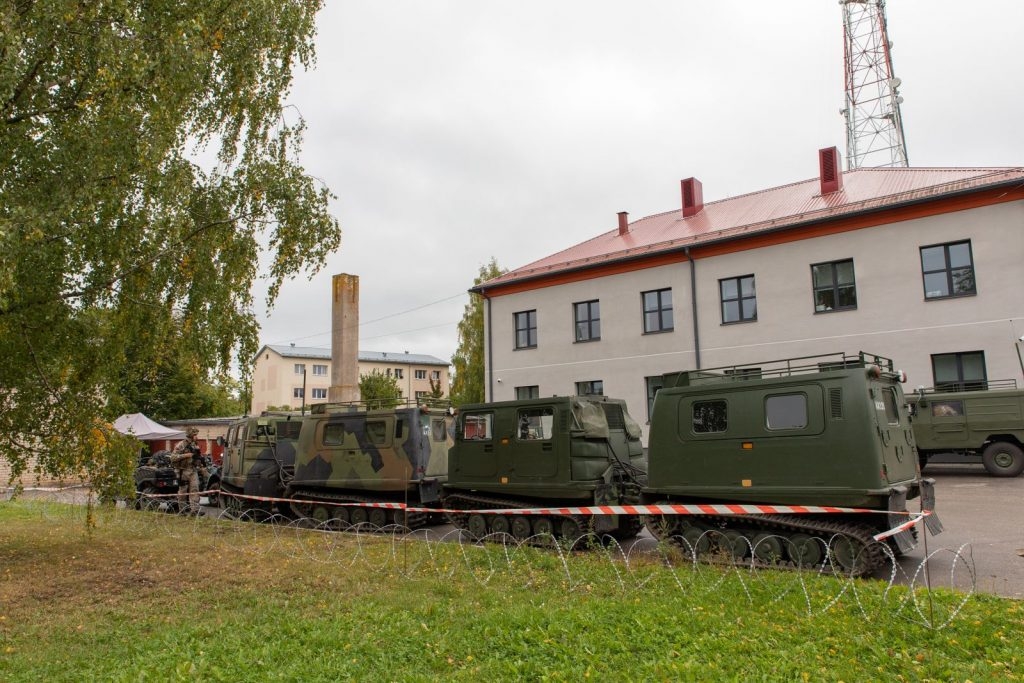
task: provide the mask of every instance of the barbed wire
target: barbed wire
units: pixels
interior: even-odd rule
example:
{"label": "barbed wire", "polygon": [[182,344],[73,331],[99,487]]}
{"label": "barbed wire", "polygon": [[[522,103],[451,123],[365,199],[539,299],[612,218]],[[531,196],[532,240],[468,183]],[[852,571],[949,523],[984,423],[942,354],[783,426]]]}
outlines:
{"label": "barbed wire", "polygon": [[[777,561],[770,551],[789,541],[782,536],[766,535],[755,544],[744,538],[745,548],[719,530],[706,530],[698,538],[675,536],[665,541],[644,535],[625,543],[606,535],[590,533],[569,541],[541,533],[522,539],[500,531],[477,539],[462,530],[431,527],[411,530],[401,525],[348,524],[334,518],[323,522],[252,511],[236,513],[225,510],[185,518],[156,497],[136,508],[131,504],[93,506],[93,521],[98,525],[159,532],[175,539],[216,525],[218,537],[235,550],[242,549],[263,556],[282,556],[348,568],[360,566],[409,578],[432,576],[448,581],[465,580],[485,586],[530,590],[541,580],[560,580],[569,592],[588,591],[608,578],[604,566],[611,567],[616,591],[624,594],[669,589],[677,591],[682,603],[701,608],[714,596],[735,600],[739,596],[750,603],[767,591],[772,606],[799,611],[809,619],[822,615],[842,603],[852,604],[865,619],[902,618],[928,629],[942,630],[955,620],[977,590],[977,576],[970,545],[930,550],[916,565],[905,556],[898,559],[887,543],[861,548],[860,553],[881,553],[882,565],[869,580],[886,584],[881,592],[865,589],[871,584],[854,576],[857,557],[834,560],[843,533],[816,540],[821,558],[812,568]],[[35,490],[19,499],[20,504],[37,507],[43,519],[84,519],[88,491],[69,497],[68,492]],[[951,556],[947,576],[933,570],[943,555]]]}

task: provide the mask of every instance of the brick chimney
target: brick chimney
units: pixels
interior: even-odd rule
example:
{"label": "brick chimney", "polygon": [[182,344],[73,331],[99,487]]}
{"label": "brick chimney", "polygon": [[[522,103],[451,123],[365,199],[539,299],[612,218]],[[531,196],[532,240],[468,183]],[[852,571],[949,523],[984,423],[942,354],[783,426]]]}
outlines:
{"label": "brick chimney", "polygon": [[820,184],[821,194],[825,195],[842,189],[841,155],[835,146],[828,148],[819,149]]}
{"label": "brick chimney", "polygon": [[332,279],[333,300],[332,309],[332,381],[328,394],[328,401],[333,402],[359,401],[358,341],[359,311],[359,276],[344,274],[337,274]]}
{"label": "brick chimney", "polygon": [[695,178],[692,177],[681,181],[682,205],[682,213],[684,219],[698,214],[703,208],[702,184]]}
{"label": "brick chimney", "polygon": [[628,212],[623,211],[618,213],[618,235],[626,235],[629,231]]}

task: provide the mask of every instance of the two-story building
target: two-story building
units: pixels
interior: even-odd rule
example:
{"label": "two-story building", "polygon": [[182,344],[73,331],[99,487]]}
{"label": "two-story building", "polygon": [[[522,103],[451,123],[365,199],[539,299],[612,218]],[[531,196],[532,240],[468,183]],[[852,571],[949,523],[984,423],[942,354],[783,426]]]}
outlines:
{"label": "two-story building", "polygon": [[[293,345],[264,345],[254,359],[251,414],[258,414],[272,406],[278,408],[286,406],[296,410],[312,404],[327,402],[328,390],[331,385],[331,348],[299,347]],[[417,398],[429,395],[433,385],[441,387],[446,396],[449,388],[449,363],[430,355],[420,354],[366,351],[359,350],[358,355],[359,375],[363,376],[376,371],[395,378],[405,397]]]}
{"label": "two-story building", "polygon": [[842,172],[836,148],[819,150],[819,177],[705,204],[702,185],[695,177],[681,181],[681,207],[634,221],[620,212],[617,228],[472,288],[485,298],[486,392],[490,400],[546,395],[601,393],[625,399],[637,420],[647,420],[662,373],[836,352],[866,351],[889,357],[909,375],[909,387],[985,382],[989,379],[1023,378],[1019,341],[1024,331],[1024,168],[877,168]]}

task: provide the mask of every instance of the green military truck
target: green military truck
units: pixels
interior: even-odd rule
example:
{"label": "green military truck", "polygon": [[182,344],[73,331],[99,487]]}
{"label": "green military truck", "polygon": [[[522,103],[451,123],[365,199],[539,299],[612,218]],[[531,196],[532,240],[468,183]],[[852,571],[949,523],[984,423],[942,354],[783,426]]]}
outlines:
{"label": "green military truck", "polygon": [[971,391],[947,391],[919,388],[915,396],[909,399],[913,416],[913,427],[922,469],[933,458],[938,462],[981,463],[990,474],[995,476],[1012,477],[1020,475],[1024,468],[1024,390],[1018,389],[1014,380],[987,382],[986,389]]}

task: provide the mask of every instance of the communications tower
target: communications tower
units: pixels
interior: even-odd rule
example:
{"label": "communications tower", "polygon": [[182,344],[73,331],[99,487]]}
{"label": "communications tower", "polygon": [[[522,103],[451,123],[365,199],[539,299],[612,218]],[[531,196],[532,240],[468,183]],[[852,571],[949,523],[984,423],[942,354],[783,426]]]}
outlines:
{"label": "communications tower", "polygon": [[875,167],[907,167],[908,161],[899,106],[903,100],[898,91],[901,81],[894,75],[891,54],[892,45],[887,34],[884,0],[839,0],[843,8],[846,106],[841,113],[845,116],[847,139],[847,170]]}

